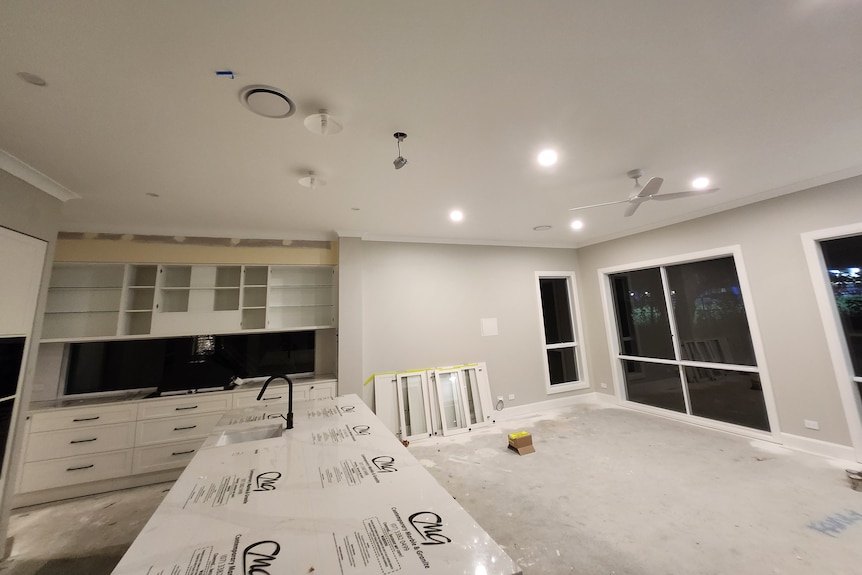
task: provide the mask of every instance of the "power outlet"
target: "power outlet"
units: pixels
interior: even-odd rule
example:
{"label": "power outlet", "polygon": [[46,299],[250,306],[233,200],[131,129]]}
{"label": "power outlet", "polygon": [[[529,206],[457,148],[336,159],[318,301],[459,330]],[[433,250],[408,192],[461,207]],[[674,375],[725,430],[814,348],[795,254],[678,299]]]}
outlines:
{"label": "power outlet", "polygon": [[804,426],[808,429],[815,430],[819,430],[819,422],[812,420],[804,420]]}
{"label": "power outlet", "polygon": [[515,400],[515,394],[509,394],[508,398],[511,402],[511,400]]}
{"label": "power outlet", "polygon": [[608,386],[606,382],[601,382],[600,385],[601,388],[606,389],[607,389]]}

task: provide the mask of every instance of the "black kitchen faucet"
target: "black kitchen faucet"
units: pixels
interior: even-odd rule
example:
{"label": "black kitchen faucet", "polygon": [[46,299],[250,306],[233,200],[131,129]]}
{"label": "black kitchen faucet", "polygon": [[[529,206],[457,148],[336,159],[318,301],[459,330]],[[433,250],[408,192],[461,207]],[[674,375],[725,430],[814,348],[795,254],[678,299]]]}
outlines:
{"label": "black kitchen faucet", "polygon": [[293,423],[292,399],[293,395],[293,381],[286,375],[272,375],[264,383],[257,397],[257,401],[261,400],[269,383],[278,378],[284,379],[288,384],[288,407],[287,414],[281,416],[286,422],[286,429],[293,429]]}

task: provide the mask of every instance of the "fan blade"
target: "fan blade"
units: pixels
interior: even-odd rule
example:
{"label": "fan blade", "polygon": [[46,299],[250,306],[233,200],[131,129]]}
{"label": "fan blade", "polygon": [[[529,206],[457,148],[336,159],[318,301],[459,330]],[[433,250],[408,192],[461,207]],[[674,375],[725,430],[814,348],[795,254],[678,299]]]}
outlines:
{"label": "fan blade", "polygon": [[624,216],[629,217],[633,215],[639,206],[644,200],[639,201],[631,201],[629,206],[625,209]]}
{"label": "fan blade", "polygon": [[651,200],[657,200],[662,201],[702,195],[718,191],[719,188],[710,188],[712,189],[698,190],[693,190],[656,195],[650,197]]}
{"label": "fan blade", "polygon": [[586,209],[598,207],[623,203],[627,203],[631,200],[626,199],[624,200],[615,201],[609,202],[601,203],[571,208],[570,207],[569,211],[583,210]]}
{"label": "fan blade", "polygon": [[657,177],[651,177],[647,182],[640,190],[636,195],[631,198],[638,197],[642,198],[649,196],[653,196],[657,194],[664,181],[663,178]]}

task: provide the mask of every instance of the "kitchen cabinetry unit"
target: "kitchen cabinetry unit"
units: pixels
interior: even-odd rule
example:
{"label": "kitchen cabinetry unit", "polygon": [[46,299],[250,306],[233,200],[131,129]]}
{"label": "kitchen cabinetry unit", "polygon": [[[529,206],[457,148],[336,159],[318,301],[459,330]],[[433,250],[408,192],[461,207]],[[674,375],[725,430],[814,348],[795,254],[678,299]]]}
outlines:
{"label": "kitchen cabinetry unit", "polygon": [[36,491],[130,475],[132,467],[132,453],[136,422],[136,406],[132,404],[113,404],[33,413],[30,417],[24,460],[22,467],[19,492]]}
{"label": "kitchen cabinetry unit", "polygon": [[43,340],[74,338],[108,337],[117,335],[120,304],[123,292],[124,272],[124,264],[55,264],[52,268],[42,334]]}
{"label": "kitchen cabinetry unit", "polygon": [[[14,505],[22,506],[175,479],[192,458],[224,413],[233,407],[254,405],[261,385],[252,383],[235,390],[146,399],[138,397],[124,401],[108,402],[102,399],[96,404],[71,407],[45,407],[30,412],[25,430],[24,462],[20,470]],[[294,384],[294,400],[335,397],[337,391],[337,380],[323,376],[298,380]],[[283,380],[275,380],[267,389],[263,400],[287,403],[288,389]],[[80,405],[88,400],[75,400]]]}
{"label": "kitchen cabinetry unit", "polygon": [[100,340],[140,336],[165,336],[236,333],[247,331],[282,331],[335,327],[334,266],[298,266],[184,265],[59,263],[54,265],[49,289],[42,341]]}
{"label": "kitchen cabinetry unit", "polygon": [[[336,382],[332,380],[306,385],[294,385],[293,401],[336,397]],[[249,407],[258,404],[257,396],[260,390],[244,391],[234,393],[232,408],[238,408]],[[278,387],[269,387],[260,401],[274,403],[286,403],[288,399],[288,389],[286,384]]]}

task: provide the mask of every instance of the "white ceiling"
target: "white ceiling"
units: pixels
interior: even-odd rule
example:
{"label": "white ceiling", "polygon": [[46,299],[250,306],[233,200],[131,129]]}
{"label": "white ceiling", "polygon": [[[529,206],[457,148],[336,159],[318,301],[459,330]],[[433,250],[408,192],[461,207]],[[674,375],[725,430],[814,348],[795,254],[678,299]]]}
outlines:
{"label": "white ceiling", "polygon": [[[254,238],[322,239],[355,234],[369,238],[560,246],[578,246],[649,229],[862,173],[862,3],[854,0],[570,0],[526,2],[521,0],[349,1],[111,0],[4,0],[0,5],[0,148],[81,196],[64,204],[62,231]],[[666,179],[662,192],[681,191],[695,175],[707,174],[722,191],[703,197],[646,203],[629,219],[620,204],[577,213],[585,228],[572,232],[570,207],[626,198],[633,183],[624,174],[633,167]],[[279,120],[257,117],[240,104],[239,90],[254,83],[282,88],[298,105],[295,116]],[[340,134],[323,138],[304,129],[303,118],[325,107],[345,125]],[[538,167],[534,156],[548,145],[559,150],[560,162],[550,170]],[[401,151],[410,164],[395,171],[396,130],[408,133]],[[296,182],[311,169],[328,184],[312,191]],[[17,78],[18,71],[39,74],[48,84],[39,88]],[[455,206],[465,213],[464,221],[453,225],[446,215]],[[233,70],[234,79],[215,75],[218,70]]]}

